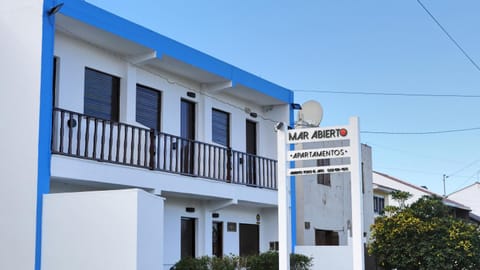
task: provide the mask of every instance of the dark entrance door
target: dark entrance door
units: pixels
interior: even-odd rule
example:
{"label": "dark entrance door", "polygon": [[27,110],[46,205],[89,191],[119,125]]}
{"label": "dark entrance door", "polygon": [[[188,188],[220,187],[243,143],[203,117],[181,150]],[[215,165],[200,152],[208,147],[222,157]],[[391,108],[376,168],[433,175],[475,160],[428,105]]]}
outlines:
{"label": "dark entrance door", "polygon": [[257,185],[256,176],[256,165],[257,143],[257,138],[256,123],[247,119],[246,124],[246,150],[247,154],[246,163],[246,168],[247,184],[252,185]]}
{"label": "dark entrance door", "polygon": [[219,257],[219,258],[223,256],[223,222],[213,222],[212,225],[212,254],[217,257]]}
{"label": "dark entrance door", "polygon": [[240,224],[239,231],[239,246],[240,256],[245,256],[257,254],[259,253],[259,226],[254,224]]}
{"label": "dark entrance door", "polygon": [[180,149],[181,171],[182,173],[193,174],[194,164],[194,145],[193,140],[195,140],[195,103],[185,100],[181,100],[181,132],[180,136],[183,138],[180,141]]}
{"label": "dark entrance door", "polygon": [[195,219],[182,217],[181,222],[181,258],[190,257],[195,257]]}

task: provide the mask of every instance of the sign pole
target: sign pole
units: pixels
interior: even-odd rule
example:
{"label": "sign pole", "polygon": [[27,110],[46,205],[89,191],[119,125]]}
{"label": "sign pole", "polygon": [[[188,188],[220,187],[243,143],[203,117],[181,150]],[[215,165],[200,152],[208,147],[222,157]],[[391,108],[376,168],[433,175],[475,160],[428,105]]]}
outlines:
{"label": "sign pole", "polygon": [[290,266],[288,250],[288,225],[289,221],[288,216],[288,200],[287,179],[286,170],[287,166],[286,155],[286,127],[283,123],[279,123],[276,128],[277,134],[277,159],[278,163],[277,166],[278,190],[277,194],[278,206],[278,212],[279,256],[279,270],[289,270]]}
{"label": "sign pole", "polygon": [[352,131],[355,131],[350,141],[351,151],[351,164],[352,168],[351,173],[351,196],[352,218],[352,238],[353,260],[353,270],[364,270],[364,257],[363,234],[363,203],[362,180],[361,155],[360,144],[359,125],[359,121],[358,117],[350,117],[350,126]]}

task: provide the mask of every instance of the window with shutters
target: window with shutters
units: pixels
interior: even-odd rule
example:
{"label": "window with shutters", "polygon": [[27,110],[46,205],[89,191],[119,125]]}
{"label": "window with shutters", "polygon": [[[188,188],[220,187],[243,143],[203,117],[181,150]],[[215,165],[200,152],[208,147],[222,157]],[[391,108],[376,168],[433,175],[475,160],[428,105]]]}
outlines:
{"label": "window with shutters", "polygon": [[141,85],[137,85],[136,94],[136,121],[150,128],[158,131],[160,130],[161,108],[161,92],[151,88]]}
{"label": "window with shutters", "polygon": [[218,110],[216,109],[212,109],[212,141],[219,144],[229,147],[230,145],[230,125],[229,114],[223,111]]}
{"label": "window with shutters", "polygon": [[115,121],[119,121],[119,96],[120,78],[89,68],[85,68],[84,98],[84,113],[87,115],[103,119]]}

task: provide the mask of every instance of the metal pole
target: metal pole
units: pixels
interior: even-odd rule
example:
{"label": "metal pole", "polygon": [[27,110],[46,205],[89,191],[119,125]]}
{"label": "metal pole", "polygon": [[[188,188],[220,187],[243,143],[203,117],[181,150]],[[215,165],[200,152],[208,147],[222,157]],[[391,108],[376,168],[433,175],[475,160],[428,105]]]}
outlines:
{"label": "metal pole", "polygon": [[279,270],[289,270],[290,268],[288,249],[288,226],[289,222],[288,215],[288,201],[287,178],[286,171],[287,167],[286,154],[286,125],[280,123],[276,125],[277,137],[277,157],[278,163],[277,167],[278,185],[277,200],[278,198],[278,218],[279,262]]}
{"label": "metal pole", "polygon": [[443,196],[446,197],[446,178],[447,178],[449,177],[445,174],[443,174]]}

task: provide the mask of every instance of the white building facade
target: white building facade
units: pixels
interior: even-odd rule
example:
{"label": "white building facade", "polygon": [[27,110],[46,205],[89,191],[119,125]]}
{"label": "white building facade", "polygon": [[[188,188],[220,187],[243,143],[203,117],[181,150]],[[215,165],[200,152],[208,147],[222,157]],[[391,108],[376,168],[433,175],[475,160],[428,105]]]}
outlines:
{"label": "white building facade", "polygon": [[[331,174],[307,175],[296,177],[296,198],[297,206],[296,211],[297,215],[296,226],[297,229],[296,240],[297,245],[305,245],[309,246],[320,245],[348,245],[349,239],[351,235],[352,213],[350,173],[333,173]],[[372,203],[373,196],[372,181],[372,151],[370,146],[362,144],[361,149],[362,182],[364,235],[366,241],[368,237],[370,225],[374,223]],[[349,158],[333,158],[328,160],[329,165],[341,165],[348,161]],[[316,161],[302,161],[300,166],[306,167],[317,166]],[[339,147],[331,144],[323,146],[334,147]]]}
{"label": "white building facade", "polygon": [[[400,206],[400,202],[393,199],[391,193],[393,191],[404,191],[410,193],[411,197],[404,202],[406,205],[410,205],[419,199],[424,196],[433,196],[442,197],[439,195],[430,191],[425,187],[420,187],[405,181],[380,172],[373,171],[374,212],[376,216],[383,214],[383,208],[386,206]],[[464,205],[458,201],[447,198],[443,198],[443,203],[448,206],[454,209],[454,214],[458,217],[468,219],[468,215],[471,209],[468,205]]]}
{"label": "white building facade", "polygon": [[276,135],[273,126],[278,122],[291,123],[293,92],[183,45],[80,0],[65,0],[57,13],[55,1],[24,1],[8,3],[1,16],[16,22],[0,25],[7,36],[3,73],[8,75],[1,88],[16,90],[2,92],[2,122],[11,127],[2,141],[2,180],[3,189],[1,216],[9,216],[8,222],[1,222],[0,269],[168,269],[182,257],[231,254],[244,255],[266,251],[275,247],[278,240],[277,217]]}
{"label": "white building facade", "polygon": [[[360,252],[353,247],[354,236],[364,244],[359,248],[364,248],[364,255],[366,255],[365,245],[370,235],[370,227],[374,220],[373,210],[372,169],[372,150],[370,146],[361,143],[360,148],[360,186],[360,198],[354,199],[357,203],[352,204],[352,181],[356,181],[351,172],[340,172],[328,174],[308,175],[297,176],[295,181],[296,195],[296,251],[314,257],[314,269],[353,269],[352,267],[359,269],[373,269],[368,256],[362,257],[364,266],[354,265],[353,254]],[[334,157],[327,159],[296,161],[295,167],[339,166],[351,163],[350,157]],[[349,146],[347,140],[315,143],[296,145],[296,150],[317,149],[328,149],[345,147]],[[361,220],[352,219],[352,208],[358,205],[358,201],[362,203]],[[354,235],[353,222],[362,222],[360,235]]]}
{"label": "white building facade", "polygon": [[480,182],[476,182],[472,184],[452,193],[448,195],[448,198],[459,202],[465,205],[467,205],[472,209],[471,214],[475,215],[477,220],[480,215]]}

